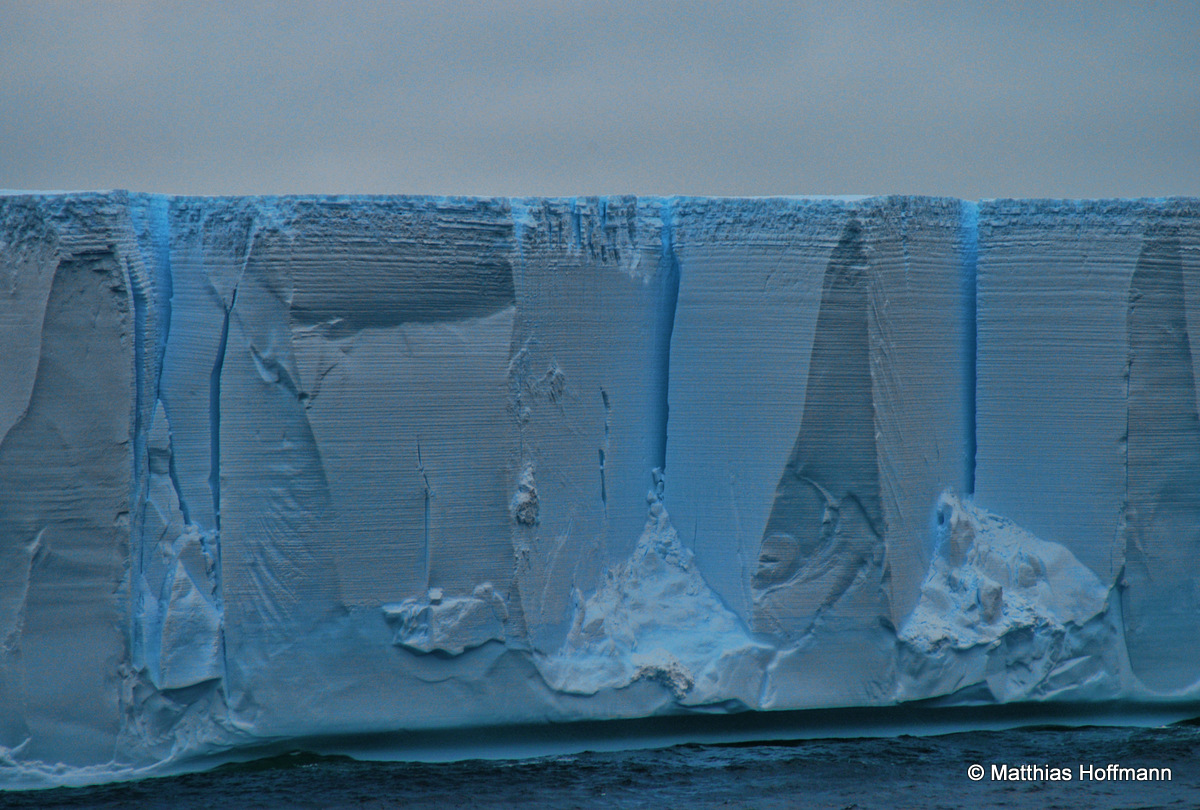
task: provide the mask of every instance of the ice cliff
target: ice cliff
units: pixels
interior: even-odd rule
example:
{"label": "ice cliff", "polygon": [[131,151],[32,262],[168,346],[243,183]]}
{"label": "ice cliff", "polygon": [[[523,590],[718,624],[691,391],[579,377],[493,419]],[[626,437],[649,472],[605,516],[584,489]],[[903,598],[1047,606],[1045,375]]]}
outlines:
{"label": "ice cliff", "polygon": [[1067,201],[912,198],[193,198],[117,193],[0,195],[0,786],[96,781],[192,767],[262,745],[388,739],[399,749],[409,734],[691,714],[908,705],[973,706],[1026,702],[1193,706],[1200,700],[1200,424],[1191,336],[1200,330],[1200,200]]}

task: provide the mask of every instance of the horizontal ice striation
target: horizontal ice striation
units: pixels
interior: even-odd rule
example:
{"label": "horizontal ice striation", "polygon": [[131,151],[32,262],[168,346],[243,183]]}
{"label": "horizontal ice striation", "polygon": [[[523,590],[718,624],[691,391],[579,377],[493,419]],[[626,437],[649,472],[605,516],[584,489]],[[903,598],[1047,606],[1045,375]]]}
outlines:
{"label": "horizontal ice striation", "polygon": [[646,520],[645,492],[651,485],[651,472],[665,465],[667,361],[678,274],[671,249],[669,201],[614,197],[513,201],[516,314],[508,372],[510,420],[518,438],[510,547],[516,567],[510,572],[529,641],[536,652],[549,652],[561,644],[569,627],[571,593],[593,588],[601,571],[629,556]]}
{"label": "horizontal ice striation", "polygon": [[137,494],[133,464],[137,401],[134,298],[138,260],[124,196],[87,195],[69,198],[9,198],[0,203],[0,244],[4,245],[0,321],[4,334],[2,434],[0,444],[0,745],[25,759],[81,767],[111,761],[124,721],[120,690],[129,659],[127,621],[131,598],[129,563]]}
{"label": "horizontal ice striation", "polygon": [[964,270],[963,204],[954,199],[879,198],[854,202],[834,200],[695,200],[679,205],[675,231],[682,278],[672,355],[671,415],[667,470],[671,512],[713,587],[758,631],[772,636],[782,651],[763,701],[776,707],[886,701],[891,689],[889,663],[894,657],[895,628],[912,609],[930,559],[932,506],[943,489],[963,491],[969,480],[966,360],[970,266]]}
{"label": "horizontal ice striation", "polygon": [[1047,540],[1060,543],[1119,594],[1130,664],[1139,688],[1164,695],[1191,694],[1200,675],[1200,601],[1196,563],[1200,549],[1200,442],[1195,389],[1197,359],[1190,349],[1200,297],[1196,281],[1200,266],[1200,209],[1195,200],[1064,202],[997,201],[980,205],[978,289],[978,428],[977,501]]}
{"label": "horizontal ice striation", "polygon": [[1183,715],[1200,697],[1200,438],[1193,342],[1200,252],[1200,207],[1195,200],[966,202],[941,198],[191,198],[120,193],[0,196],[0,660],[0,785],[97,781],[188,768],[258,745],[337,747],[367,734],[402,756],[419,734],[666,715],[911,704],[957,706],[1053,701],[1173,705]]}

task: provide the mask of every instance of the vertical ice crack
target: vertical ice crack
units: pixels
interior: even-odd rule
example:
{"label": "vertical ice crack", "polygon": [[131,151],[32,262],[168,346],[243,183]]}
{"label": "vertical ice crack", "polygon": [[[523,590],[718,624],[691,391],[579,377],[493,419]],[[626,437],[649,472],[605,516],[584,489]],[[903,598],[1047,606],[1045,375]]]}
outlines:
{"label": "vertical ice crack", "polygon": [[673,200],[663,200],[660,212],[662,251],[660,266],[661,286],[656,324],[656,353],[658,365],[656,376],[657,386],[656,415],[657,443],[654,466],[665,472],[668,434],[670,354],[680,286],[680,268],[675,249]]}
{"label": "vertical ice crack", "polygon": [[[128,202],[128,208],[136,251],[140,264],[127,261],[127,271],[131,286],[135,323],[136,392],[138,408],[135,412],[135,430],[143,430],[142,407],[146,399],[152,392],[154,400],[159,398],[160,379],[171,314],[170,234],[168,210],[169,199],[161,195],[139,195]],[[147,330],[152,327],[155,333],[154,358],[148,358],[146,346]],[[152,372],[152,379],[147,380],[147,371]]]}
{"label": "vertical ice crack", "polygon": [[185,499],[177,468],[174,435],[170,428],[170,423],[168,418],[168,446],[170,450],[168,457],[168,475],[178,501],[180,512],[185,525],[191,525],[190,511]]}
{"label": "vertical ice crack", "polygon": [[136,545],[138,576],[146,569],[147,551],[144,534],[146,503],[150,480],[149,461],[146,391],[147,387],[146,337],[150,292],[145,266],[126,257],[124,261],[126,277],[133,309],[133,344],[134,402],[131,431],[132,443],[130,489],[129,501],[131,512],[130,541]]}
{"label": "vertical ice crack", "polygon": [[611,410],[611,404],[607,391],[601,386],[600,391],[605,412],[603,445],[599,450],[599,463],[600,485],[602,503],[607,516],[606,461],[610,446]]}
{"label": "vertical ice crack", "polygon": [[417,470],[423,482],[423,559],[426,590],[431,586],[431,559],[432,555],[430,543],[430,512],[431,488],[428,476],[423,463],[420,442],[419,438],[416,445],[417,465]]}
{"label": "vertical ice crack", "polygon": [[[161,273],[156,273],[158,236],[151,210],[157,198],[131,195],[125,201],[131,239],[123,257],[123,267],[133,318],[133,356],[134,394],[131,430],[130,524],[129,532],[131,575],[131,595],[137,594],[158,541],[158,537],[148,537],[146,525],[148,502],[152,484],[150,438],[158,392],[162,355],[161,319],[162,315]],[[144,645],[143,608],[135,596],[131,600],[129,612],[131,648],[127,652],[135,661]],[[148,343],[153,346],[154,356],[151,361]],[[157,341],[148,335],[153,328]]]}
{"label": "vertical ice crack", "polygon": [[965,341],[963,362],[966,469],[966,491],[973,494],[975,490],[975,478],[977,447],[977,353],[978,335],[977,312],[977,280],[979,241],[979,203],[971,201],[961,201],[961,255],[961,282],[963,286],[963,305]]}
{"label": "vertical ice crack", "polygon": [[[162,401],[162,372],[172,320],[173,279],[171,261],[170,198],[162,195],[154,195],[146,202],[145,223],[150,239],[149,249],[153,251],[153,264],[156,274],[156,303],[155,308],[157,337],[154,390],[155,401]],[[171,451],[168,457],[168,475],[179,504],[179,508],[185,524],[191,524],[190,509],[185,499],[177,468],[174,436],[168,417],[167,426],[169,447]]]}
{"label": "vertical ice crack", "polygon": [[220,479],[221,379],[226,355],[231,317],[237,300],[238,288],[235,284],[229,305],[225,310],[221,333],[210,378],[209,426],[210,430],[210,471],[209,482],[212,495],[215,536],[201,541],[212,562],[214,604],[218,614],[221,628],[220,635],[221,681],[227,685],[229,676],[228,654],[225,633],[221,548]]}
{"label": "vertical ice crack", "polygon": [[209,482],[213,500],[213,508],[215,527],[220,532],[220,459],[221,377],[226,354],[231,318],[237,299],[237,288],[235,287],[229,305],[224,314],[222,329],[210,378],[210,397],[209,410],[210,432],[210,471]]}
{"label": "vertical ice crack", "polygon": [[167,196],[155,195],[147,202],[146,223],[151,239],[151,247],[153,251],[153,266],[156,272],[156,326],[157,330],[156,369],[158,376],[155,382],[155,393],[158,397],[162,366],[170,331],[172,312],[173,282],[170,251],[171,235],[169,212],[170,200]]}
{"label": "vertical ice crack", "polygon": [[[149,292],[143,267],[141,272],[126,258],[126,270],[134,312],[134,345],[135,407],[133,411],[133,428],[134,450],[133,457],[134,471],[132,484],[136,489],[142,485],[141,465],[146,456],[146,436],[147,428],[144,417],[146,389],[146,360],[145,333],[148,315],[149,301]],[[137,503],[141,498],[138,492],[133,502]]]}

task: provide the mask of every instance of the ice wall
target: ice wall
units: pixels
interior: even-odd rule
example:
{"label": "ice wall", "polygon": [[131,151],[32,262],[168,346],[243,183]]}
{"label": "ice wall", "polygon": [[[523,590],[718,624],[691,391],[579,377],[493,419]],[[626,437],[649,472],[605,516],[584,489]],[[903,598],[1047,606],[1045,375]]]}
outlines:
{"label": "ice wall", "polygon": [[683,269],[672,355],[670,398],[672,416],[667,465],[669,505],[679,531],[692,543],[709,583],[755,630],[770,635],[786,650],[766,700],[780,707],[880,700],[889,692],[896,629],[912,609],[930,561],[933,506],[942,490],[966,491],[970,475],[967,366],[970,292],[973,281],[963,227],[964,205],[955,199],[878,198],[853,202],[834,200],[690,200],[678,206],[675,247]]}
{"label": "ice wall", "polygon": [[1198,326],[1200,247],[1196,200],[1045,202],[999,201],[981,204],[979,220],[978,325],[978,429],[977,500],[1046,539],[1061,543],[1097,576],[1118,588],[1132,670],[1142,685],[1167,695],[1191,688],[1200,674],[1200,605],[1196,560],[1200,551],[1200,437],[1196,401],[1196,362],[1189,337]]}
{"label": "ice wall", "polygon": [[119,692],[129,660],[128,617],[132,600],[128,564],[135,543],[133,510],[140,494],[134,478],[141,374],[134,345],[143,322],[135,310],[147,279],[125,259],[135,248],[126,207],[121,199],[92,195],[45,204],[26,198],[4,200],[0,231],[4,293],[0,328],[4,337],[2,438],[0,448],[0,682],[0,745],[29,759],[80,767],[109,761],[124,721]]}
{"label": "ice wall", "polygon": [[261,744],[322,745],[379,734],[402,756],[407,733],[730,711],[1043,701],[1193,702],[1199,698],[1200,438],[1193,357],[1200,208],[1195,200],[966,202],[935,198],[187,198],[117,193],[0,196],[0,611],[0,785],[101,780],[185,768]]}

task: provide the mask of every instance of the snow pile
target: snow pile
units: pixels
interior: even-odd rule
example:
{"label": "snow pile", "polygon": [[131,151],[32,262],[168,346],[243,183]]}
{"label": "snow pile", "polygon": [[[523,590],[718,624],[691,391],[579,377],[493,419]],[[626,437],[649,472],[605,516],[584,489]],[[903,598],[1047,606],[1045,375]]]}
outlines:
{"label": "snow pile", "polygon": [[545,678],[555,689],[574,694],[594,694],[603,689],[619,689],[642,679],[661,683],[680,704],[700,705],[738,699],[751,706],[772,649],[751,639],[741,621],[717,597],[696,567],[693,554],[683,546],[661,502],[652,491],[646,525],[629,559],[606,571],[598,589],[586,599],[576,590],[574,617],[570,631],[560,651],[537,662]]}
{"label": "snow pile", "polygon": [[993,700],[1044,699],[1064,690],[1094,698],[1115,695],[1119,686],[1120,633],[1110,606],[1110,590],[1062,545],[1041,540],[1005,519],[953,495],[944,494],[937,505],[937,548],[916,607],[899,631],[901,680],[898,695],[903,699],[950,693],[983,683]]}

